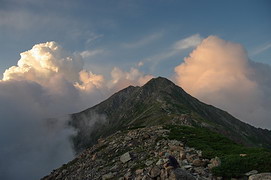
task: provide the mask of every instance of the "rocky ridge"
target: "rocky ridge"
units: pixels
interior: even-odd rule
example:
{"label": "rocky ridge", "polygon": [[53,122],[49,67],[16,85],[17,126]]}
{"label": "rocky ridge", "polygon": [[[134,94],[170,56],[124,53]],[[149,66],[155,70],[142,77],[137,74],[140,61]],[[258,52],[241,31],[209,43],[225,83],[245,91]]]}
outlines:
{"label": "rocky ridge", "polygon": [[[169,130],[165,129],[161,126],[154,126],[150,127],[141,128],[119,131],[112,135],[104,139],[99,139],[97,144],[86,150],[79,155],[72,161],[55,170],[49,175],[41,179],[44,180],[62,179],[65,180],[95,180],[100,179],[104,180],[108,179],[127,180],[142,180],[140,179],[150,180],[154,179],[159,180],[172,180],[177,179],[196,180],[202,180],[221,179],[221,178],[212,176],[211,169],[214,167],[219,166],[221,162],[219,158],[215,157],[211,159],[205,159],[202,155],[202,151],[187,146],[184,142],[168,139]],[[170,155],[176,159],[180,166],[178,169],[168,165],[169,161],[168,155]],[[252,172],[247,176],[252,176],[258,172]]]}
{"label": "rocky ridge", "polygon": [[120,130],[140,126],[144,126],[148,127],[165,124],[171,124],[175,121],[186,121],[188,125],[204,127],[212,131],[223,135],[239,144],[243,144],[247,146],[271,148],[271,130],[256,128],[237,119],[226,112],[215,107],[201,102],[184,91],[181,87],[177,86],[166,78],[158,77],[151,80],[141,87],[136,87],[130,86],[116,93],[103,102],[85,110],[71,115],[71,120],[70,125],[76,129],[77,133],[73,138],[73,145],[76,152],[78,153],[95,144],[100,137],[104,138]]}

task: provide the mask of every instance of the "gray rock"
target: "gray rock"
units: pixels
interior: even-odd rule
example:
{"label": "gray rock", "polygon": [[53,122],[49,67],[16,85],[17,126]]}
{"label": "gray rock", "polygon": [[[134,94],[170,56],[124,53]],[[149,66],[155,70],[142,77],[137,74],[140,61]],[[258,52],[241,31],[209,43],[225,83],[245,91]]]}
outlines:
{"label": "gray rock", "polygon": [[175,173],[176,180],[195,180],[197,179],[190,174],[184,170],[180,168],[178,168],[174,170],[174,175]]}
{"label": "gray rock", "polygon": [[250,176],[258,173],[258,171],[257,170],[253,170],[251,171],[250,171],[244,174],[247,176]]}
{"label": "gray rock", "polygon": [[145,163],[146,166],[149,166],[153,164],[153,161],[151,160],[147,160]]}
{"label": "gray rock", "polygon": [[114,177],[113,173],[109,172],[111,173],[106,174],[102,176],[102,180],[106,180],[111,179]]}
{"label": "gray rock", "polygon": [[129,152],[124,153],[122,156],[121,154],[120,161],[123,163],[125,163],[131,160],[131,157]]}
{"label": "gray rock", "polygon": [[192,166],[190,165],[185,165],[184,168],[187,169],[192,168]]}
{"label": "gray rock", "polygon": [[163,159],[159,159],[157,163],[155,164],[159,166],[160,165],[164,164],[164,163]]}
{"label": "gray rock", "polygon": [[180,154],[179,155],[181,160],[187,159],[186,158],[186,153],[184,151],[180,151]]}
{"label": "gray rock", "polygon": [[135,175],[142,174],[143,174],[144,170],[142,169],[137,169],[135,173],[137,174]]}
{"label": "gray rock", "polygon": [[201,167],[199,166],[204,166],[204,162],[199,159],[194,159],[196,160],[193,160],[192,164],[194,165],[192,166]]}
{"label": "gray rock", "polygon": [[129,170],[124,176],[124,178],[128,180],[131,176],[132,174]]}
{"label": "gray rock", "polygon": [[208,165],[209,169],[212,169],[213,168],[221,165],[221,161],[219,157],[216,157],[210,160],[210,164]]}
{"label": "gray rock", "polygon": [[155,166],[152,168],[151,169],[149,172],[149,176],[152,178],[154,178],[160,175],[161,171],[159,167],[157,166]]}
{"label": "gray rock", "polygon": [[271,180],[271,173],[259,173],[261,174],[257,174],[249,176],[249,180]]}

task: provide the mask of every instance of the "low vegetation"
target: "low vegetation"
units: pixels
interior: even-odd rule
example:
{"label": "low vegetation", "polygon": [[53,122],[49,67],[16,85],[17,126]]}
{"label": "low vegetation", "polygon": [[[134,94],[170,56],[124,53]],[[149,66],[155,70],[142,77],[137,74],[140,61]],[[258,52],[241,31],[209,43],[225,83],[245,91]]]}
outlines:
{"label": "low vegetation", "polygon": [[270,150],[261,148],[251,148],[238,144],[219,134],[211,131],[204,128],[172,125],[169,125],[164,127],[170,130],[169,139],[174,139],[182,141],[189,146],[203,151],[203,157],[206,158],[220,157],[221,161],[221,166],[212,169],[213,173],[218,176],[229,177],[239,177],[243,175],[247,172],[255,169],[261,172],[271,172],[271,154]]}

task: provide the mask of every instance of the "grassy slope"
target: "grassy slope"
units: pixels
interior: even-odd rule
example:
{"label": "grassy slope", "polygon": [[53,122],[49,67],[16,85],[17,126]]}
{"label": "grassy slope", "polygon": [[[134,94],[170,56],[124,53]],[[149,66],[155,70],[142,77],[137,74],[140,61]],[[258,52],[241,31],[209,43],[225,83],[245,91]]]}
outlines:
{"label": "grassy slope", "polygon": [[[229,177],[238,177],[243,175],[247,172],[255,169],[261,172],[271,172],[271,154],[270,150],[262,148],[249,148],[242,145],[237,144],[225,137],[219,134],[210,131],[204,128],[193,127],[168,125],[164,127],[170,130],[169,138],[183,141],[187,143],[187,145],[203,151],[203,156],[206,158],[212,158],[216,156],[220,157],[222,162],[221,166],[217,167],[212,170],[214,174],[218,176]],[[241,157],[240,154],[246,154],[246,157]]]}

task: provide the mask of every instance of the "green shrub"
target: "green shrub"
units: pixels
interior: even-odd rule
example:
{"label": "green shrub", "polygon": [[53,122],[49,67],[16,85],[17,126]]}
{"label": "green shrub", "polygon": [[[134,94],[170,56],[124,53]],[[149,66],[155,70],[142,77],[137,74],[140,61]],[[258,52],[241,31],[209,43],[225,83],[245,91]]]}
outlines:
{"label": "green shrub", "polygon": [[257,170],[260,172],[270,172],[271,170],[271,153],[269,152],[263,152],[259,153],[247,154],[247,156],[243,157],[239,155],[229,155],[221,157],[221,166],[213,168],[212,171],[215,175],[219,176],[228,177],[239,177],[248,172],[252,170]]}
{"label": "green shrub", "polygon": [[[193,147],[203,152],[203,157],[210,159],[216,156],[221,157],[221,166],[211,169],[214,175],[226,177],[236,177],[241,176],[245,173],[254,169],[258,170],[260,172],[271,172],[271,154],[270,150],[265,149],[261,148],[251,148],[243,146],[244,145],[237,144],[226,137],[217,133],[211,131],[205,128],[183,126],[173,125],[169,125],[164,127],[170,130],[168,139],[174,139],[182,141],[188,145],[189,147]],[[246,157],[241,157],[240,154],[246,154]]]}

